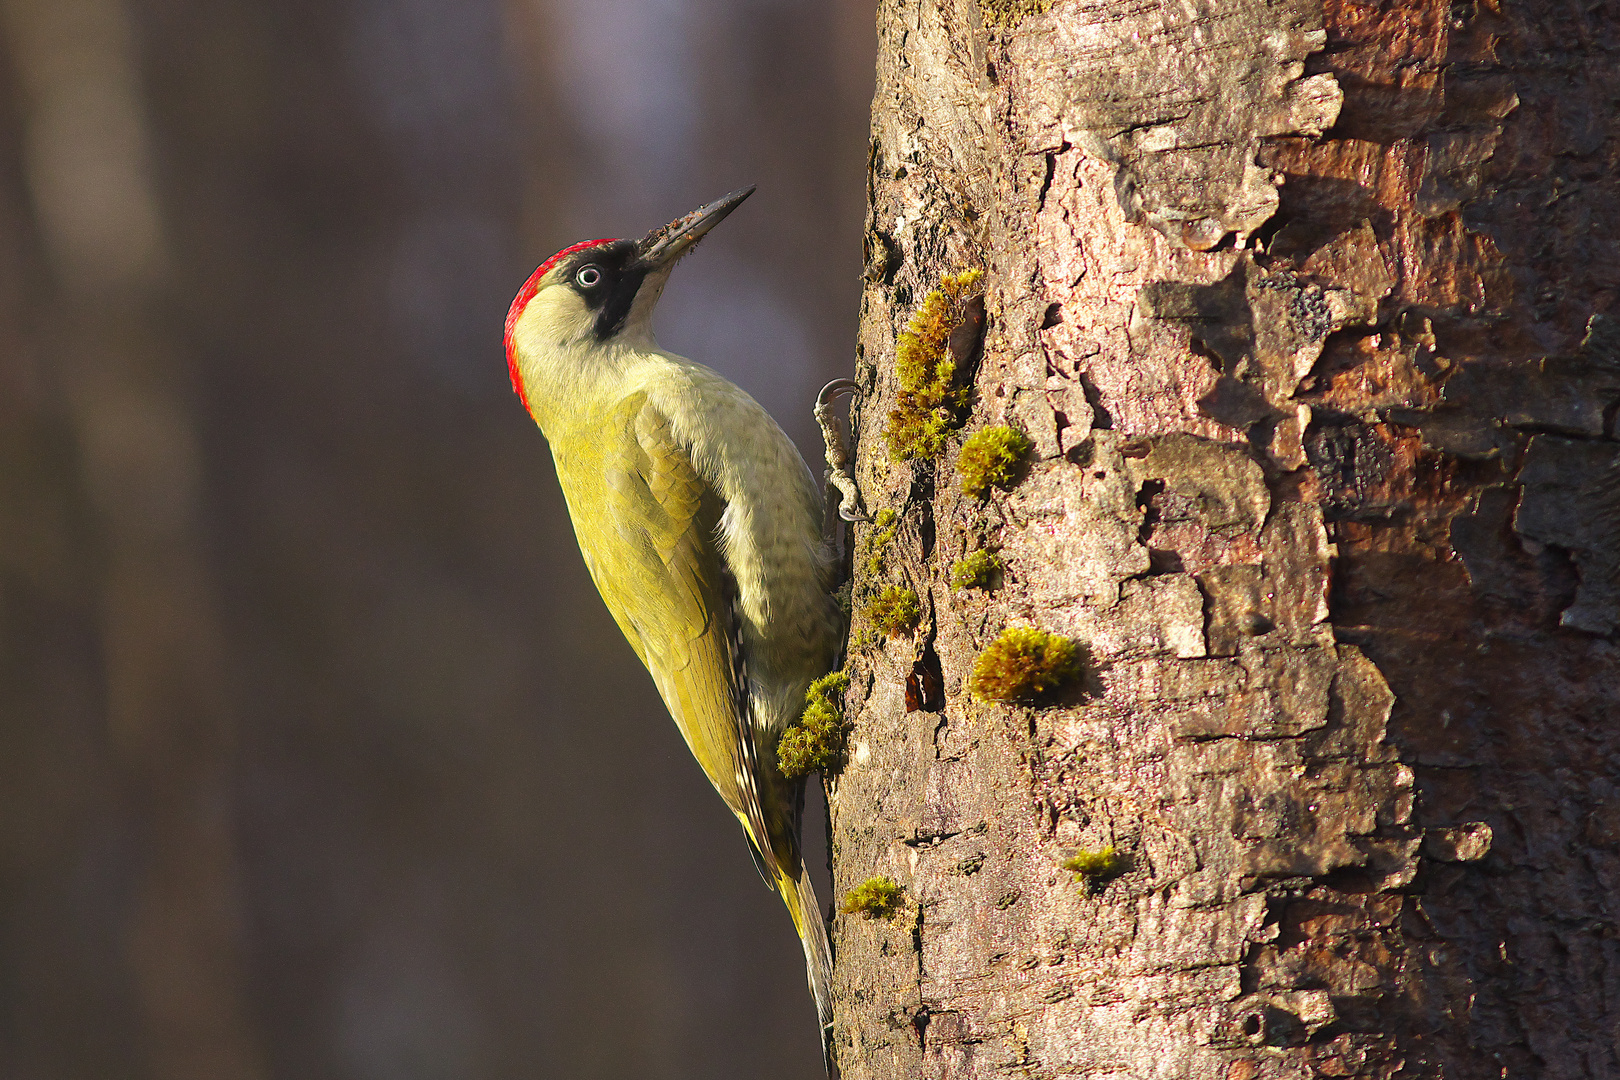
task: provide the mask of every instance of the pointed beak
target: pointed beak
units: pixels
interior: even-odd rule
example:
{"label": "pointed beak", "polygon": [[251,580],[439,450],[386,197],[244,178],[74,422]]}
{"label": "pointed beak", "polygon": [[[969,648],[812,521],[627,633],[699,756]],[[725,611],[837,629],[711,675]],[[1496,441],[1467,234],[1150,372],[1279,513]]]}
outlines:
{"label": "pointed beak", "polygon": [[651,270],[668,265],[689,251],[709,231],[754,192],[755,187],[750,185],[703,206],[650,233],[638,243],[638,253],[642,262]]}

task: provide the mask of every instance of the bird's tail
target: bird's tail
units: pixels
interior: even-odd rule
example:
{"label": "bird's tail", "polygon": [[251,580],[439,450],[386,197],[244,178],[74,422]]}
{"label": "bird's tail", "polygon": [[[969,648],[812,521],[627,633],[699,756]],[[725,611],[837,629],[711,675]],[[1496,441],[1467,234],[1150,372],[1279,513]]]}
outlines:
{"label": "bird's tail", "polygon": [[809,985],[817,1010],[825,1063],[829,1078],[836,1080],[837,1072],[832,1053],[832,1001],[831,997],[832,959],[826,925],[807,867],[801,862],[796,880],[784,874],[777,880],[778,890],[791,915],[805,952]]}

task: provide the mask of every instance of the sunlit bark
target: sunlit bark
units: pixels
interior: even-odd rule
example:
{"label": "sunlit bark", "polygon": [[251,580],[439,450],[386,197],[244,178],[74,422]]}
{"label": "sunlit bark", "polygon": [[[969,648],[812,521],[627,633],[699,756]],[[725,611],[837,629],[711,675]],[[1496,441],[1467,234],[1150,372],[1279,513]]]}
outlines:
{"label": "sunlit bark", "polygon": [[[1612,802],[1620,679],[1616,496],[1620,339],[1616,334],[1615,25],[1590,10],[1557,5],[1225,3],[1201,6],[889,0],[881,6],[862,349],[859,472],[869,507],[898,514],[892,540],[863,527],[855,547],[851,760],[832,788],[834,867],[840,893],[875,874],[893,877],[910,899],[896,919],[838,921],[839,1053],[845,1078],[984,1077],[1605,1076],[1615,1073],[1612,894],[1620,863]],[[965,425],[937,457],[893,462],[880,436],[896,401],[895,338],[942,274],[984,270],[987,326]],[[1083,647],[1084,676],[1032,705],[985,702],[966,688],[976,660],[1007,625],[1058,632]],[[1014,484],[965,496],[953,465],[965,434],[1007,423],[1034,443]],[[862,605],[890,584],[918,592],[924,619],[914,635],[874,636]],[[990,590],[951,588],[952,562],[982,548],[998,550],[1006,571]],[[939,670],[944,707],[908,710],[906,682]],[[1115,849],[1117,866],[1087,879],[1061,867],[1072,855]]]}

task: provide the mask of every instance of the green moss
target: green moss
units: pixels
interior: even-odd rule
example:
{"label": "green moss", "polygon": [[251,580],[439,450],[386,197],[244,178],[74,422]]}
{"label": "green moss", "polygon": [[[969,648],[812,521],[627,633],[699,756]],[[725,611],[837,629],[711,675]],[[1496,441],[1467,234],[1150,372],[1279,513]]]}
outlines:
{"label": "green moss", "polygon": [[861,914],[870,919],[890,918],[899,911],[903,901],[903,889],[890,878],[883,876],[874,876],[848,892],[841,906],[841,911],[846,914]]}
{"label": "green moss", "polygon": [[777,762],[783,775],[792,778],[816,771],[831,775],[842,765],[848,726],[841,707],[842,697],[849,686],[849,676],[842,670],[824,676],[812,683],[806,694],[806,705],[800,719],[783,732],[777,747]]}
{"label": "green moss", "polygon": [[1096,851],[1081,851],[1061,863],[1062,868],[1074,872],[1079,880],[1083,881],[1088,888],[1097,888],[1102,881],[1117,875],[1125,869],[1125,858],[1111,845]]}
{"label": "green moss", "polygon": [[903,586],[891,585],[884,588],[866,607],[865,613],[873,628],[887,636],[894,637],[910,632],[918,625],[921,615],[920,599],[915,591]]}
{"label": "green moss", "polygon": [[980,0],[980,6],[987,23],[1003,27],[1011,27],[1029,16],[1046,13],[1051,5],[1051,0]]}
{"label": "green moss", "polygon": [[882,573],[884,565],[885,551],[896,535],[899,525],[899,515],[892,509],[885,508],[877,512],[867,539],[866,569],[869,575],[874,577]]}
{"label": "green moss", "polygon": [[994,581],[996,574],[1002,570],[1003,565],[1000,559],[994,552],[986,550],[977,550],[951,565],[950,582],[953,589],[988,589]]}
{"label": "green moss", "polygon": [[964,443],[957,461],[957,470],[962,478],[962,489],[965,494],[979,497],[992,485],[1005,488],[1012,483],[1017,465],[1032,446],[1031,441],[1022,433],[1008,426],[998,426],[983,429],[974,433]]}
{"label": "green moss", "polygon": [[900,387],[895,408],[891,410],[885,436],[893,461],[936,456],[943,448],[945,437],[961,423],[960,413],[966,406],[970,389],[957,386],[957,364],[949,348],[950,335],[967,317],[969,303],[982,293],[983,272],[975,269],[942,277],[939,288],[929,293],[913,314],[896,345],[896,369]]}
{"label": "green moss", "polygon": [[981,699],[992,701],[1031,701],[1073,679],[1080,673],[1079,649],[1071,639],[1032,628],[1015,627],[1006,629],[976,659],[969,682],[970,691]]}

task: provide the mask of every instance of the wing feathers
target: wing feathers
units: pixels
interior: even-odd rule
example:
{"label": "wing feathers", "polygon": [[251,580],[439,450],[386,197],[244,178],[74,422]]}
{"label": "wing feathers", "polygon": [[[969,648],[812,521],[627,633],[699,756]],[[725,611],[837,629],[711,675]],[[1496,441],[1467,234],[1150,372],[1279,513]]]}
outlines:
{"label": "wing feathers", "polygon": [[781,876],[781,838],[773,838],[762,803],[762,765],[754,739],[742,621],[737,607],[737,586],[720,553],[717,537],[724,504],[697,472],[687,451],[679,444],[666,417],[639,395],[625,401],[612,426],[629,438],[632,453],[602,455],[624,464],[599,476],[571,476],[564,482],[594,485],[601,495],[596,519],[574,515],[586,561],[606,603],[651,672],[661,694],[700,765],[747,832],[772,883]]}
{"label": "wing feathers", "polygon": [[605,451],[570,462],[553,444],[559,474],[588,568],[611,613],[653,676],[660,693],[698,762],[743,828],[761,876],[782,894],[805,946],[810,981],[822,1020],[824,1051],[830,1027],[830,959],[822,919],[800,857],[797,832],[803,785],[784,780],[774,766],[774,746],[760,746],[775,728],[753,722],[758,706],[753,696],[738,583],[721,548],[721,524],[727,508],[719,494],[705,482],[665,416],[640,394],[622,401],[591,438]]}

